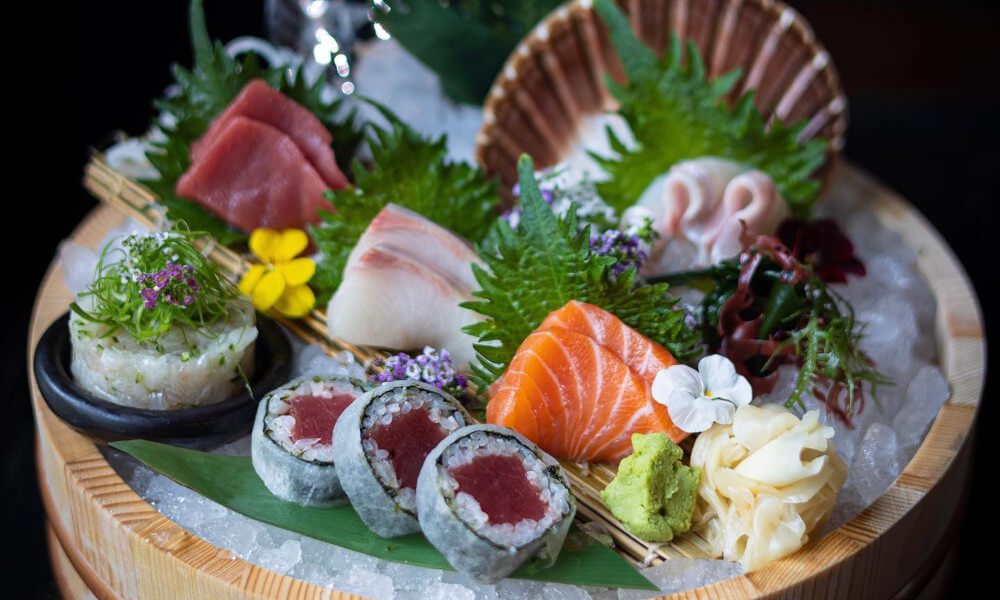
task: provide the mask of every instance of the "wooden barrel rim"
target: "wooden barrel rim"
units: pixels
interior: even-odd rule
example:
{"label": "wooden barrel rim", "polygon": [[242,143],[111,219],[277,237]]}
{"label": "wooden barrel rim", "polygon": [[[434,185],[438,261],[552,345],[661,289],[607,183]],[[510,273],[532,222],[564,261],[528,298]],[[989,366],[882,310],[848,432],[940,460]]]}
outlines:
{"label": "wooden barrel rim", "polygon": [[[876,567],[882,576],[885,561],[913,566],[922,562],[912,544],[896,544],[905,530],[926,532],[927,539],[939,539],[948,527],[929,519],[936,510],[930,504],[946,502],[953,509],[959,505],[960,488],[950,467],[959,454],[968,455],[968,435],[974,422],[985,375],[985,344],[979,307],[965,272],[938,234],[917,211],[848,164],[837,176],[872,199],[868,205],[884,225],[901,233],[907,243],[916,249],[921,270],[931,283],[938,301],[937,323],[941,365],[952,389],[952,397],[942,408],[918,452],[885,494],[850,522],[789,557],[739,577],[668,597],[733,599],[763,597],[778,593],[793,598],[815,595],[857,597],[853,586],[864,585],[869,592],[881,585],[874,578]],[[144,501],[117,475],[91,440],[69,428],[47,409],[32,379],[32,401],[38,429],[40,487],[46,496],[46,510],[55,530],[69,539],[62,546],[73,546],[95,575],[121,598],[175,598],[180,597],[342,599],[359,597],[310,584],[256,566],[191,534],[162,515]],[[54,262],[41,285],[32,316],[28,353],[30,374],[33,348],[44,328],[65,310],[67,294]],[[100,206],[83,221],[72,236],[82,243],[95,243],[108,230],[124,220],[109,206]],[[888,580],[878,595],[890,598],[903,585]],[[854,579],[843,571],[860,571]],[[918,519],[924,529],[912,528]]]}

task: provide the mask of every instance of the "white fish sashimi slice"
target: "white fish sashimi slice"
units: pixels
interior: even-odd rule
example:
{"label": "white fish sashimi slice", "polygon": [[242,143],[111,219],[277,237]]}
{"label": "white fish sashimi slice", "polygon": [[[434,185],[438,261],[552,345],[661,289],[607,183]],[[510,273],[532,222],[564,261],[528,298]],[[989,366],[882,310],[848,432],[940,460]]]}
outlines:
{"label": "white fish sashimi slice", "polygon": [[462,332],[462,327],[476,322],[480,317],[474,312],[459,306],[461,302],[473,299],[469,290],[460,282],[392,246],[377,244],[357,256],[346,267],[342,283],[328,305],[327,322],[330,336],[353,343],[405,350],[417,350],[427,345],[447,349],[459,368],[465,368],[475,357],[474,338]]}
{"label": "white fish sashimi slice", "polygon": [[456,279],[461,284],[460,288],[472,291],[480,288],[472,273],[471,263],[483,264],[470,244],[464,239],[447,229],[406,208],[391,203],[386,205],[369,225],[348,258],[348,268],[361,256],[377,245],[390,246],[408,255],[414,260],[437,270],[445,276]]}
{"label": "white fish sashimi slice", "polygon": [[[645,275],[658,275],[666,272],[706,266],[737,255],[743,248],[744,225],[748,235],[774,234],[778,225],[788,214],[786,203],[768,175],[732,161],[713,157],[702,157],[679,163],[655,181],[644,191],[637,204],[624,213],[622,222],[639,224],[646,217],[653,219],[653,227],[660,235],[643,270]],[[677,264],[685,260],[691,264]]]}

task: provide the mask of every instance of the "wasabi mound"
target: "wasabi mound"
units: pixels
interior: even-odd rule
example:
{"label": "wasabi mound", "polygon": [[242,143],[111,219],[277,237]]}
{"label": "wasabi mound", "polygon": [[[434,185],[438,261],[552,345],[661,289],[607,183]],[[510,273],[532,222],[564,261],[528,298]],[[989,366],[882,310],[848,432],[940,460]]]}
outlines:
{"label": "wasabi mound", "polygon": [[661,433],[632,435],[634,453],[621,461],[617,475],[601,493],[601,498],[611,511],[630,532],[647,541],[663,542],[670,541],[675,535],[689,530],[702,471],[698,468],[686,466],[680,462],[684,452],[665,435]]}

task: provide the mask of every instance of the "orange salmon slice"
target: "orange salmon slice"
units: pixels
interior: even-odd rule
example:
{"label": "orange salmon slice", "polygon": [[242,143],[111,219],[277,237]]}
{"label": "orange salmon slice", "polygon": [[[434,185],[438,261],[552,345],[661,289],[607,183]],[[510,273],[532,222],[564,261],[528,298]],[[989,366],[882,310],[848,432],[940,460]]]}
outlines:
{"label": "orange salmon slice", "polygon": [[515,429],[558,458],[591,462],[616,462],[631,452],[631,433],[663,432],[677,443],[688,435],[673,424],[665,407],[651,398],[651,382],[658,371],[678,363],[669,351],[625,325],[611,313],[590,304],[573,301],[548,316],[539,328],[525,339],[512,360],[503,378],[491,387],[491,398],[487,406],[487,421]]}

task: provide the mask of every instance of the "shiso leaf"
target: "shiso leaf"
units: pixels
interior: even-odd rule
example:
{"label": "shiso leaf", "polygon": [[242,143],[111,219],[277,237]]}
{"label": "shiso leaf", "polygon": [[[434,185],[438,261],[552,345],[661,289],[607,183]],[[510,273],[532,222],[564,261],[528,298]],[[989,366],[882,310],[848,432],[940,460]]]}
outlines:
{"label": "shiso leaf", "polygon": [[229,245],[246,241],[246,234],[231,227],[191,200],[178,196],[175,191],[177,181],[190,166],[190,145],[204,133],[213,119],[224,110],[247,83],[256,78],[262,78],[270,85],[313,112],[333,135],[333,146],[338,162],[345,171],[362,138],[354,110],[345,110],[342,98],[327,102],[322,99],[323,83],[322,77],[309,86],[300,68],[287,77],[288,67],[263,67],[254,53],[247,53],[241,61],[230,57],[221,43],[210,39],[207,29],[201,0],[192,0],[190,7],[191,40],[194,51],[194,66],[189,70],[175,64],[172,70],[179,92],[153,102],[156,108],[173,116],[177,120],[173,125],[153,122],[165,135],[165,140],[154,143],[154,150],[147,153],[147,157],[160,174],[160,178],[141,182],[156,194],[171,221],[184,221],[193,229],[209,232],[219,243]]}
{"label": "shiso leaf", "polygon": [[444,92],[454,101],[478,105],[484,100],[497,74],[516,45],[540,19],[560,5],[563,0],[465,0],[461,2],[442,2],[438,0],[392,0],[389,12],[376,12],[377,19],[402,46],[438,75]]}
{"label": "shiso leaf", "polygon": [[[420,533],[388,540],[378,537],[367,528],[350,506],[322,509],[305,507],[279,499],[270,493],[256,474],[249,457],[221,455],[181,448],[145,440],[130,440],[111,443],[113,448],[131,455],[149,467],[213,501],[250,518],[388,561],[426,567],[451,570],[450,564]],[[542,569],[527,564],[511,576],[516,578],[599,587],[618,587],[653,590],[658,589],[630,565],[626,560],[609,548],[596,544],[577,549],[564,549],[550,568]]]}
{"label": "shiso leaf", "polygon": [[752,92],[745,94],[730,107],[723,101],[740,77],[738,69],[709,81],[697,46],[690,41],[686,46],[688,61],[683,60],[685,49],[675,34],[663,57],[659,58],[635,36],[626,18],[615,4],[608,0],[597,0],[593,5],[608,27],[611,40],[625,68],[629,84],[620,86],[608,78],[606,82],[609,91],[620,104],[620,112],[629,125],[636,140],[636,148],[630,149],[608,128],[608,134],[613,156],[592,155],[610,177],[596,185],[601,197],[619,212],[634,204],[653,180],[678,162],[703,156],[726,158],[763,171],[772,178],[794,214],[805,217],[810,213],[821,183],[811,177],[813,173],[825,160],[828,140],[816,138],[800,144],[799,137],[807,123],[805,119],[789,127],[777,120],[769,126],[753,102]]}
{"label": "shiso leaf", "polygon": [[474,274],[482,290],[473,293],[480,300],[463,303],[464,307],[484,315],[486,319],[462,329],[480,340],[475,346],[479,363],[472,366],[478,386],[484,387],[500,376],[524,339],[537,328],[548,314],[573,300],[594,304],[614,314],[626,324],[666,347],[680,360],[693,357],[698,334],[685,325],[683,312],[664,284],[646,285],[639,281],[636,270],[632,268],[616,278],[611,277],[616,258],[590,253],[590,227],[578,229],[576,208],[573,204],[563,217],[556,216],[541,195],[534,175],[532,158],[523,154],[518,163],[520,192],[524,213],[516,232],[504,219],[496,219],[487,244],[481,244],[477,251],[489,270],[473,265]]}
{"label": "shiso leaf", "polygon": [[348,256],[369,224],[387,204],[393,203],[414,211],[442,226],[475,243],[485,236],[494,218],[494,207],[500,202],[495,184],[486,180],[480,168],[461,162],[452,162],[448,159],[445,135],[433,140],[423,137],[386,108],[374,102],[368,101],[379,109],[389,122],[389,130],[369,122],[367,140],[372,153],[373,168],[369,170],[356,160],[354,164],[355,186],[344,190],[327,192],[327,197],[336,208],[336,212],[320,211],[322,224],[310,228],[309,232],[322,254],[310,284],[317,293],[317,303],[326,302],[340,284]]}

